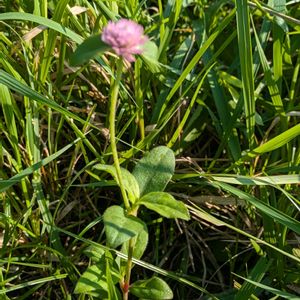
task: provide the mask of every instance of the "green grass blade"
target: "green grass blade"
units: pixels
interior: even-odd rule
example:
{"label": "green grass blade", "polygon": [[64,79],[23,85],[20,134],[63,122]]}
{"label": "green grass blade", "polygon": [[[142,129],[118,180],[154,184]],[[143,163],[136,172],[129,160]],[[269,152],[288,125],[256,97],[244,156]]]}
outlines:
{"label": "green grass blade", "polygon": [[177,80],[169,93],[162,103],[158,103],[155,107],[151,123],[157,123],[160,118],[174,95],[181,86],[184,81],[199,61],[203,55],[212,44],[218,36],[229,24],[234,16],[235,10],[232,10],[230,14],[222,21],[216,30],[207,40],[203,45],[197,52],[191,60],[180,76]]}
{"label": "green grass blade", "polygon": [[255,157],[264,153],[272,151],[281,147],[285,145],[292,140],[297,137],[300,133],[300,124],[298,124],[273,138],[249,152],[238,161],[240,162],[245,161],[251,158]]}
{"label": "green grass blade", "polygon": [[[55,30],[50,30],[46,41],[44,38],[45,47],[41,65],[39,69],[40,73],[39,74],[39,78],[42,85],[46,80],[46,78],[49,72],[50,65],[53,58],[53,53],[55,46],[56,48],[57,31]],[[55,9],[52,20],[58,23],[62,23],[62,18],[66,10],[66,7],[69,2],[68,0],[63,0],[59,1]]]}
{"label": "green grass blade", "polygon": [[280,91],[276,82],[275,78],[273,77],[271,69],[267,61],[267,59],[264,53],[258,37],[255,28],[253,27],[258,52],[263,70],[264,70],[266,83],[269,90],[270,95],[276,111],[280,116],[282,121],[285,123],[285,127],[287,127],[287,121],[285,117],[285,114],[282,100],[280,95]]}
{"label": "green grass blade", "polygon": [[243,279],[253,285],[271,293],[281,297],[285,299],[294,300],[299,300],[299,296],[294,295],[284,291],[276,289],[266,285],[247,278],[245,278],[236,274],[233,274],[236,276]]}
{"label": "green grass blade", "polygon": [[212,184],[227,191],[250,203],[252,205],[253,205],[259,210],[265,214],[269,216],[275,220],[279,223],[288,228],[299,234],[300,234],[300,222],[293,218],[285,214],[271,206],[266,204],[260,200],[249,194],[229,185],[225,183],[217,182],[215,182]]}
{"label": "green grass blade", "polygon": [[17,183],[21,180],[34,172],[52,161],[57,158],[70,148],[80,140],[81,139],[76,139],[75,141],[69,144],[55,153],[50,156],[43,159],[39,162],[25,169],[18,174],[14,176],[7,180],[0,180],[0,192],[2,192],[6,190],[10,187]]}
{"label": "green grass blade", "polygon": [[[249,279],[256,282],[260,282],[263,278],[265,274],[268,270],[270,267],[272,263],[273,262],[265,257],[261,257],[253,268],[248,276],[248,280]],[[251,299],[250,297],[254,292],[256,288],[256,285],[251,284],[249,281],[245,281],[242,285],[235,297],[234,300],[238,300]]]}
{"label": "green grass blade", "polygon": [[27,13],[15,12],[11,12],[7,13],[4,13],[0,14],[0,21],[13,20],[19,20],[38,23],[38,24],[46,26],[50,29],[52,29],[68,37],[77,43],[81,43],[83,41],[82,37],[74,32],[68,28],[54,21],[40,16],[36,16],[32,14]]}
{"label": "green grass blade", "polygon": [[289,258],[299,263],[300,262],[300,258],[289,253],[265,241],[256,237],[256,236],[250,234],[243,230],[214,217],[213,215],[208,213],[202,209],[198,207],[194,206],[188,206],[189,209],[192,214],[197,216],[202,219],[218,227],[220,226],[224,226],[238,233],[243,236],[247,237],[251,240],[253,240],[259,244],[260,244],[264,245]]}
{"label": "green grass blade", "polygon": [[248,143],[251,150],[255,144],[254,134],[255,122],[255,108],[254,85],[253,71],[252,48],[250,30],[250,22],[248,5],[247,0],[236,0],[236,6],[237,10],[236,12],[237,20],[238,42],[240,60],[243,91],[244,106],[246,122]]}
{"label": "green grass blade", "polygon": [[[7,73],[2,70],[0,70],[0,83],[4,84],[5,85],[9,88],[21,94],[30,98],[30,99],[34,100],[40,104],[45,105],[63,114],[64,115],[74,119],[78,121],[83,124],[87,122],[76,115],[70,112],[66,109],[57,104],[56,102],[52,100],[52,101],[37,92],[21,82],[15,79],[14,77]],[[99,129],[91,124],[90,123],[91,127]]]}
{"label": "green grass blade", "polygon": [[10,292],[11,292],[28,287],[34,285],[44,284],[54,280],[59,280],[67,277],[69,275],[67,274],[58,274],[60,275],[55,275],[47,277],[34,280],[26,282],[24,282],[8,288],[4,288],[1,290],[0,291],[0,295]]}
{"label": "green grass blade", "polygon": [[215,180],[222,182],[231,184],[244,185],[252,185],[250,186],[257,185],[276,185],[295,184],[299,184],[300,182],[300,175],[298,174],[285,175],[269,176],[259,176],[253,177],[237,175],[228,175],[217,174],[215,175],[208,175],[210,176]]}

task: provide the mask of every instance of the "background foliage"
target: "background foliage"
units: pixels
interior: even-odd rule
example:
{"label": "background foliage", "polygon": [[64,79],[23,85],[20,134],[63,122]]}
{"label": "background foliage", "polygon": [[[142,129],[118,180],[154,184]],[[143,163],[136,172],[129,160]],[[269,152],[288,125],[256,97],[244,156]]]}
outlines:
{"label": "background foliage", "polygon": [[[109,142],[107,102],[114,65],[110,65],[109,54],[99,56],[80,67],[70,66],[70,56],[83,40],[100,32],[107,22],[122,17],[135,20],[144,26],[147,34],[156,45],[146,59],[138,59],[124,75],[117,115],[118,145],[123,167],[132,170],[138,158],[157,145],[168,145],[176,155],[175,174],[165,190],[187,205],[192,217],[191,221],[161,219],[155,212],[141,211],[149,230],[149,243],[143,257],[135,262],[132,276],[135,280],[148,278],[155,274],[164,277],[173,290],[175,299],[275,299],[275,295],[289,299],[300,298],[299,199],[300,127],[299,86],[300,42],[299,1],[256,1],[197,0],[140,1],[30,0],[2,1],[0,5],[0,101],[0,165],[0,246],[0,294],[3,299],[90,299],[93,296],[75,295],[74,288],[80,276],[105,244],[102,215],[107,207],[120,203],[120,194],[115,182],[104,171],[91,168],[95,163],[112,164]],[[111,251],[114,257],[125,257],[121,252]],[[160,62],[156,65],[151,59],[151,55]]]}

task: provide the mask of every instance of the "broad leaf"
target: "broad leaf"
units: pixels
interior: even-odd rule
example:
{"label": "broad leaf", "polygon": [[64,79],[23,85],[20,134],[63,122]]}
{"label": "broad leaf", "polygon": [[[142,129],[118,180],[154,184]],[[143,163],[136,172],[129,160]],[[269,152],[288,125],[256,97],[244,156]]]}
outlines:
{"label": "broad leaf", "polygon": [[74,66],[82,64],[93,58],[97,55],[103,54],[104,52],[109,50],[111,47],[104,43],[101,39],[100,33],[99,35],[92,36],[88,38],[82,43],[80,44],[70,58],[70,64]]}
{"label": "broad leaf", "polygon": [[104,212],[103,217],[105,227],[106,237],[107,243],[110,247],[115,248],[121,245],[125,242],[137,235],[141,232],[146,230],[146,224],[138,218],[133,216],[129,216],[125,215],[125,211],[122,207],[118,206],[111,206]]}
{"label": "broad leaf", "polygon": [[132,284],[130,288],[130,292],[134,295],[143,299],[153,299],[157,300],[168,299],[173,299],[173,292],[165,281],[157,277],[153,277],[150,279],[137,281]]}
{"label": "broad leaf", "polygon": [[[135,240],[135,245],[133,251],[133,257],[137,259],[140,259],[142,256],[147,246],[148,242],[148,231],[146,225],[145,228],[134,238]],[[128,242],[123,244],[122,249],[121,251],[126,254],[128,254]]]}
{"label": "broad leaf", "polygon": [[117,264],[115,263],[111,254],[107,251],[97,263],[98,264],[88,267],[87,269],[82,275],[79,279],[76,285],[74,292],[76,294],[90,294],[95,293],[100,294],[103,298],[107,297],[107,292],[108,288],[107,279],[106,272],[107,274],[107,266],[110,270],[110,279],[115,285],[120,279],[120,277]]}
{"label": "broad leaf", "polygon": [[189,220],[190,218],[189,212],[185,204],[180,201],[176,200],[173,196],[167,193],[163,192],[153,192],[147,194],[140,199],[137,203],[139,205],[143,205],[165,217],[170,218],[178,218],[186,220]]}
{"label": "broad leaf", "polygon": [[100,261],[103,257],[104,253],[105,255],[105,250],[102,248],[98,247],[94,245],[91,245],[88,247],[83,251],[85,255],[87,255],[92,261],[96,263]]}
{"label": "broad leaf", "polygon": [[158,60],[158,49],[156,45],[153,41],[147,41],[144,46],[144,50],[141,56],[142,59],[146,65],[152,73],[156,73],[160,72],[161,66]]}
{"label": "broad leaf", "polygon": [[137,181],[140,189],[140,197],[151,192],[163,191],[174,173],[175,165],[175,158],[174,154],[172,150],[164,146],[160,146],[153,149],[140,160],[135,167],[133,171],[133,174]]}
{"label": "broad leaf", "polygon": [[[140,196],[139,186],[137,181],[133,175],[127,170],[123,168],[121,168],[122,181],[124,185],[124,187],[127,192],[129,200],[133,203],[137,202],[136,201]],[[114,166],[101,164],[97,164],[92,168],[99,170],[105,171],[113,176],[113,177],[119,186],[119,183],[116,170]]]}

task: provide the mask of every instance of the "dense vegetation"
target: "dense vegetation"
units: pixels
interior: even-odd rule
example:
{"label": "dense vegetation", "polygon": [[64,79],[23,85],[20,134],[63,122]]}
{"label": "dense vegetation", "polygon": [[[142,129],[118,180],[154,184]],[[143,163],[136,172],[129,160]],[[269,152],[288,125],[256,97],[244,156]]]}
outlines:
{"label": "dense vegetation", "polygon": [[[299,78],[300,56],[300,1],[192,0],[125,1],[107,0],[1,0],[0,5],[0,88],[0,299],[119,299],[128,297],[126,283],[130,279],[129,299],[145,298],[154,299],[300,299],[300,224],[299,220],[300,123],[300,84]],[[100,43],[100,34],[110,19],[114,21],[124,17],[141,24],[150,40],[146,53],[131,63],[120,61]],[[121,190],[111,138],[110,105],[118,79],[118,69],[121,73],[115,124],[118,155],[126,186]],[[157,179],[156,186],[147,185],[145,189],[160,196],[155,207],[145,195],[135,195],[136,178],[139,191],[146,176]],[[107,230],[111,220],[117,227],[123,217],[126,226],[118,232],[118,241],[114,241]],[[130,229],[132,219],[142,226],[133,228],[134,237],[126,237],[123,229]],[[125,262],[133,245],[134,267]],[[122,208],[123,199],[132,192],[133,201]],[[134,211],[135,201],[144,205]],[[78,47],[84,41],[92,41],[83,45],[87,49]],[[99,35],[99,45],[95,42],[94,35]]]}

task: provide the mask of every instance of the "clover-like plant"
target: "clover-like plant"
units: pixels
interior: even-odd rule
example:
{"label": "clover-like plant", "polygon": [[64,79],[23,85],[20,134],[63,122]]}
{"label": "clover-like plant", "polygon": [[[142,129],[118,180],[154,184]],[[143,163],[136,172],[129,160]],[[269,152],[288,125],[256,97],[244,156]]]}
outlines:
{"label": "clover-like plant", "polygon": [[[146,224],[138,217],[139,209],[143,206],[167,218],[180,218],[188,221],[190,217],[186,206],[171,195],[163,191],[174,173],[175,165],[175,158],[172,150],[164,146],[160,146],[153,149],[142,158],[133,169],[132,173],[120,166],[116,144],[115,119],[119,88],[122,78],[124,61],[135,62],[135,55],[141,55],[151,70],[158,65],[154,58],[153,53],[149,54],[156,46],[144,34],[143,27],[130,20],[122,19],[116,22],[109,22],[103,30],[102,36],[93,36],[84,41],[77,49],[71,58],[71,64],[80,64],[98,54],[113,50],[117,55],[115,64],[116,68],[110,93],[109,116],[109,127],[111,148],[114,161],[114,165],[97,164],[93,166],[94,170],[105,171],[112,176],[120,188],[124,205],[114,205],[107,208],[103,215],[107,246],[114,249],[120,247],[122,252],[127,255],[127,261],[118,262],[109,251],[102,251],[91,247],[86,253],[96,262],[83,273],[76,286],[75,292],[98,297],[102,299],[128,299],[129,292],[138,297],[145,299],[173,299],[173,293],[165,281],[157,277],[131,283],[130,278],[133,265],[132,258],[141,258],[147,246],[148,240],[148,232]],[[116,287],[116,283],[120,284],[122,295]]]}

